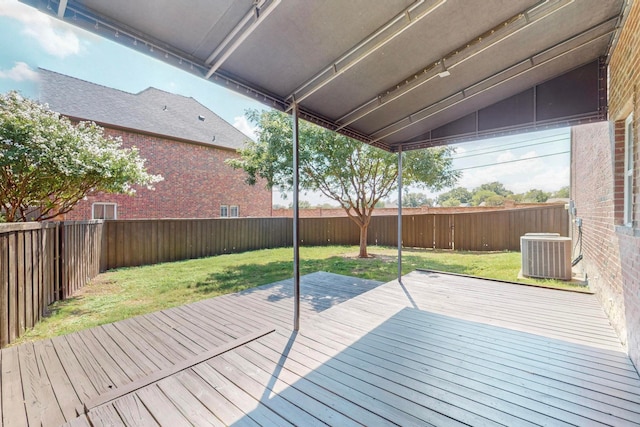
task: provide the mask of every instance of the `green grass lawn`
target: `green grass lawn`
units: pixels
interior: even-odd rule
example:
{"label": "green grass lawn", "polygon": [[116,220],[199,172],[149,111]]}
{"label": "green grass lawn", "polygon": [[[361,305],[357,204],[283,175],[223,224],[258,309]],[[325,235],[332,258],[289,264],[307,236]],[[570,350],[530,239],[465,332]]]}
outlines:
{"label": "green grass lawn", "polygon": [[[287,248],[263,250],[140,267],[118,269],[101,274],[70,299],[53,304],[50,308],[50,315],[22,337],[19,342],[46,338],[124,319],[130,317],[286,279],[292,277],[292,248]],[[430,269],[509,281],[517,281],[545,286],[579,289],[558,281],[525,279],[519,281],[517,277],[520,267],[520,252],[461,252],[408,249],[403,251],[403,274],[419,268]],[[330,246],[326,247],[301,247],[301,275],[319,271],[324,271],[386,282],[395,279],[397,274],[396,249],[376,247],[369,247],[370,259],[357,259],[358,248],[354,246]]]}

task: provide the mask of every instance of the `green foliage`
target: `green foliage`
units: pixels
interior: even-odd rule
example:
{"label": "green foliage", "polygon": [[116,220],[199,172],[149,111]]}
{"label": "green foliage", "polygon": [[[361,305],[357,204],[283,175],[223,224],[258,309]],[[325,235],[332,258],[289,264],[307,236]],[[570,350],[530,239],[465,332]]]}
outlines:
{"label": "green foliage", "polygon": [[513,192],[505,188],[503,184],[497,181],[493,181],[495,182],[487,183],[483,184],[474,190],[474,194],[480,191],[490,191],[500,196],[506,197],[513,194]]}
{"label": "green foliage", "polygon": [[538,203],[543,203],[547,201],[550,197],[550,193],[548,193],[538,189],[532,189],[523,194],[523,201],[527,202]]}
{"label": "green foliage", "polygon": [[570,198],[570,186],[566,186],[553,193],[551,197],[556,198]]}
{"label": "green foliage", "polygon": [[144,160],[140,158],[136,149],[123,149],[119,140],[103,136],[103,129],[93,123],[83,122],[75,126],[66,118],[37,103],[23,98],[16,92],[0,95],[0,207],[4,212],[6,221],[25,221],[28,216],[36,214],[36,220],[46,220],[69,211],[90,192],[101,192],[134,194],[134,185],[151,185],[163,178],[148,174],[144,167]]}
{"label": "green foliage", "polygon": [[476,189],[473,195],[471,204],[474,206],[479,206],[483,204],[483,202],[485,206],[499,206],[504,204],[504,197],[488,189]]}
{"label": "green foliage", "polygon": [[553,194],[537,189],[533,189],[521,194],[515,194],[511,191],[505,188],[503,183],[497,182],[492,182],[481,185],[471,191],[462,187],[458,187],[439,195],[437,199],[438,206],[447,207],[454,207],[463,204],[468,204],[472,206],[500,206],[504,205],[505,200],[512,200],[516,202],[535,203],[544,203],[551,197],[565,198],[569,197],[569,187],[564,187]]}
{"label": "green foliage", "polygon": [[473,195],[470,191],[463,187],[457,187],[449,191],[441,194],[437,197],[437,202],[440,206],[453,207],[458,206],[462,204],[467,204],[471,203]]}
{"label": "green foliage", "polygon": [[407,193],[402,196],[402,207],[414,207],[429,206],[433,206],[433,200],[428,198],[426,194],[420,193]]}
{"label": "green foliage", "polygon": [[[397,165],[398,161],[397,154],[389,153],[304,121],[299,122],[300,148],[299,152],[300,174],[300,189],[318,191],[338,203],[361,229],[361,256],[366,257],[366,233],[371,215],[377,203],[396,188],[398,170]],[[274,110],[268,111],[247,111],[248,120],[257,126],[258,142],[250,141],[244,149],[240,151],[241,158],[226,161],[232,167],[245,170],[248,183],[254,185],[262,178],[269,189],[275,187],[285,191],[292,189],[293,171],[292,119],[285,114]],[[452,169],[451,149],[442,147],[407,152],[404,154],[403,179],[404,184],[437,190],[454,184],[460,174]]]}

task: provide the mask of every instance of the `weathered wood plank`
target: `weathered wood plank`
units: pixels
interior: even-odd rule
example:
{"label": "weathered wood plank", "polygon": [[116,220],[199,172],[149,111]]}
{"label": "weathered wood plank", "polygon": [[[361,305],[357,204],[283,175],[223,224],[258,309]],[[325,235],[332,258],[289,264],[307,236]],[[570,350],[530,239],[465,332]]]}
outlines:
{"label": "weathered wood plank", "polygon": [[70,334],[60,338],[67,341],[70,349],[72,350],[78,362],[82,367],[85,374],[95,388],[98,393],[101,393],[109,390],[115,387],[117,383],[112,380],[98,361],[77,334]]}
{"label": "weathered wood plank", "polygon": [[[124,351],[120,346],[118,342],[114,341],[100,326],[86,330],[85,341],[94,340],[94,344],[100,343],[98,344],[105,349],[102,351],[107,351],[114,364],[131,380],[135,380],[139,378],[143,377],[152,371],[143,362],[137,363],[134,361],[133,356]],[[88,337],[90,333],[93,337]]]}
{"label": "weathered wood plank", "polygon": [[84,401],[97,395],[98,393],[96,388],[91,381],[89,376],[85,371],[82,365],[78,360],[73,350],[63,335],[50,340],[53,345],[61,363],[80,401]]}
{"label": "weathered wood plank", "polygon": [[155,372],[149,375],[103,394],[85,403],[85,413],[95,407],[102,405],[159,381],[164,378],[168,377],[233,349],[274,331],[273,329],[263,329],[263,330],[234,341],[227,343],[174,365],[170,368]]}
{"label": "weathered wood plank", "polygon": [[173,364],[175,361],[182,360],[182,358],[174,355],[162,348],[157,348],[152,344],[155,342],[160,344],[160,340],[155,340],[151,334],[144,334],[130,325],[134,322],[121,321],[108,325],[107,331],[112,328],[120,333],[130,339],[133,344],[151,360],[154,364],[160,368],[164,368]]}
{"label": "weathered wood plank", "polygon": [[173,404],[158,387],[156,384],[154,384],[137,391],[135,394],[154,418],[161,426],[172,427],[191,427],[192,425],[189,421]]}
{"label": "weathered wood plank", "polygon": [[213,414],[226,425],[257,427],[260,425],[247,416],[236,406],[232,404],[227,400],[214,388],[191,370],[186,370],[173,377],[177,380],[200,402]]}
{"label": "weathered wood plank", "polygon": [[47,372],[40,371],[33,344],[29,343],[18,347],[18,354],[20,361],[20,365],[21,377],[27,415],[30,424],[56,427],[65,422],[65,418],[58,403]]}
{"label": "weathered wood plank", "polygon": [[[309,410],[309,407],[305,407],[304,410],[279,395],[270,392],[270,388],[265,387],[268,383],[262,384],[254,379],[255,369],[248,372],[244,371],[224,357],[214,359],[210,360],[206,363],[254,399],[275,413],[277,413],[293,425],[320,426],[326,424],[305,410]],[[354,425],[347,419],[343,417],[344,425]]]}
{"label": "weathered wood plank", "polygon": [[65,426],[62,427],[95,427],[97,426],[92,426],[84,415],[79,417],[78,417],[63,425]]}
{"label": "weathered wood plank", "polygon": [[[289,393],[289,389],[296,389],[313,399],[365,425],[395,425],[402,420],[401,424],[415,424],[421,422],[416,418],[412,418],[407,414],[400,414],[387,404],[365,395],[356,389],[347,387],[335,380],[318,374],[323,379],[315,381],[322,382],[322,386],[315,382],[313,371],[290,359],[285,358],[273,351],[264,350],[258,353],[250,345],[236,350],[238,355],[267,372],[277,373],[277,380],[274,385],[276,393]],[[332,422],[333,418],[329,416],[328,425],[337,425]],[[360,406],[355,402],[359,402],[363,406]]]}
{"label": "weathered wood plank", "polygon": [[105,405],[93,409],[89,414],[83,415],[80,417],[85,417],[90,420],[92,427],[124,427],[127,425],[121,420],[120,416],[113,405]]}
{"label": "weathered wood plank", "polygon": [[[281,411],[286,413],[289,421],[298,425],[331,425],[350,426],[361,425],[362,421],[356,422],[345,414],[337,411],[318,400],[318,396],[309,396],[279,379],[281,370],[276,369],[268,373],[248,360],[243,358],[234,351],[223,356],[218,360],[209,362],[221,373],[220,367],[224,367],[225,377],[229,372],[236,371],[235,383],[263,402],[268,401],[275,405],[273,409],[279,412],[276,402],[282,407]],[[214,366],[214,361],[221,366]],[[300,415],[300,410],[306,411]],[[358,414],[351,413],[352,417]],[[320,394],[320,390],[315,390]]]}
{"label": "weathered wood plank", "polygon": [[221,427],[226,425],[221,421],[204,405],[192,394],[190,390],[186,388],[174,377],[168,377],[159,382],[158,386],[169,399],[176,408],[193,424],[198,426]]}
{"label": "weathered wood plank", "polygon": [[131,394],[114,401],[113,405],[124,424],[128,426],[141,426],[150,427],[159,425],[154,418],[141,401],[135,394]]}
{"label": "weathered wood plank", "polygon": [[200,364],[191,369],[208,383],[210,387],[216,388],[225,398],[252,419],[259,424],[266,425],[274,425],[291,426],[292,424],[263,405],[223,376],[213,368],[207,364]]}
{"label": "weathered wood plank", "polygon": [[18,351],[17,347],[13,347],[2,350],[2,372],[1,370],[2,391],[1,395],[2,399],[2,420],[4,426],[19,427],[27,427],[27,414],[25,406],[25,400],[23,392]]}
{"label": "weathered wood plank", "polygon": [[44,340],[34,344],[35,353],[38,361],[40,370],[42,376],[46,374],[50,381],[56,397],[60,409],[66,420],[68,421],[76,417],[75,408],[79,405],[80,401],[60,361],[50,340]]}

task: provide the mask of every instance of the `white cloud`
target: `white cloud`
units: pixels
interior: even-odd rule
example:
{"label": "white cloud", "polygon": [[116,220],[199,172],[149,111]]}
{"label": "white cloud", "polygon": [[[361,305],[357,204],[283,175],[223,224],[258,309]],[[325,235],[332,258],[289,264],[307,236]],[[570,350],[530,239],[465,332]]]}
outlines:
{"label": "white cloud", "polygon": [[0,16],[5,16],[17,20],[24,25],[23,34],[36,40],[47,53],[60,58],[64,58],[70,55],[78,54],[80,51],[80,41],[74,32],[63,24],[37,11],[35,8],[19,3],[15,0],[0,0]]}
{"label": "white cloud", "polygon": [[242,132],[253,140],[257,140],[257,136],[255,132],[257,128],[249,123],[245,116],[238,116],[234,118],[233,126]]}
{"label": "white cloud", "polygon": [[12,80],[17,82],[26,81],[34,81],[38,79],[38,73],[32,69],[29,65],[23,62],[16,62],[13,68],[6,70],[0,70],[0,79],[7,79]]}

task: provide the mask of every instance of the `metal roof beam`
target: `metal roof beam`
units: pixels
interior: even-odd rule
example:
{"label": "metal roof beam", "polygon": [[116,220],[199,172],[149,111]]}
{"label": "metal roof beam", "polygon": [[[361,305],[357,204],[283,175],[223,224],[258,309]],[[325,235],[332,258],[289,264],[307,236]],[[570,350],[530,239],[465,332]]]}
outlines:
{"label": "metal roof beam", "polygon": [[67,6],[68,0],[60,0],[60,2],[58,6],[57,15],[60,18],[64,18],[64,16]]}
{"label": "metal roof beam", "polygon": [[[438,77],[444,69],[450,72],[454,68],[515,35],[521,31],[550,16],[573,2],[575,0],[548,0],[543,3],[531,7],[511,17],[492,29],[478,36],[446,55],[441,59],[425,67],[420,71],[409,76],[382,94],[358,107],[337,120],[341,129],[359,120],[388,103],[401,97]],[[442,68],[447,61],[446,68]]]}
{"label": "metal roof beam", "polygon": [[[540,57],[558,47],[556,46],[545,50],[500,72],[495,74],[427,107],[424,108],[377,131],[372,134],[373,137],[372,142],[376,142],[407,128],[438,113],[468,100],[491,89],[493,89],[501,85],[543,66],[590,44],[596,42],[605,37],[609,37],[615,30],[614,28],[602,34],[599,34],[579,45],[536,63],[535,58]],[[594,30],[591,29],[560,44],[569,43],[580,36]],[[504,74],[509,74],[519,68],[525,68],[508,77]],[[482,88],[474,90],[477,86]],[[491,83],[492,80],[496,82]]]}
{"label": "metal roof beam", "polygon": [[255,30],[280,3],[281,0],[255,0],[253,6],[231,32],[227,36],[208,58],[205,62],[206,65],[213,63],[204,78],[209,79],[233,53]]}
{"label": "metal roof beam", "polygon": [[288,100],[295,99],[297,103],[304,100],[342,74],[404,32],[421,19],[427,16],[446,2],[448,0],[436,0],[434,4],[425,0],[417,0],[410,6],[397,15],[326,68],[302,85],[286,98]]}

